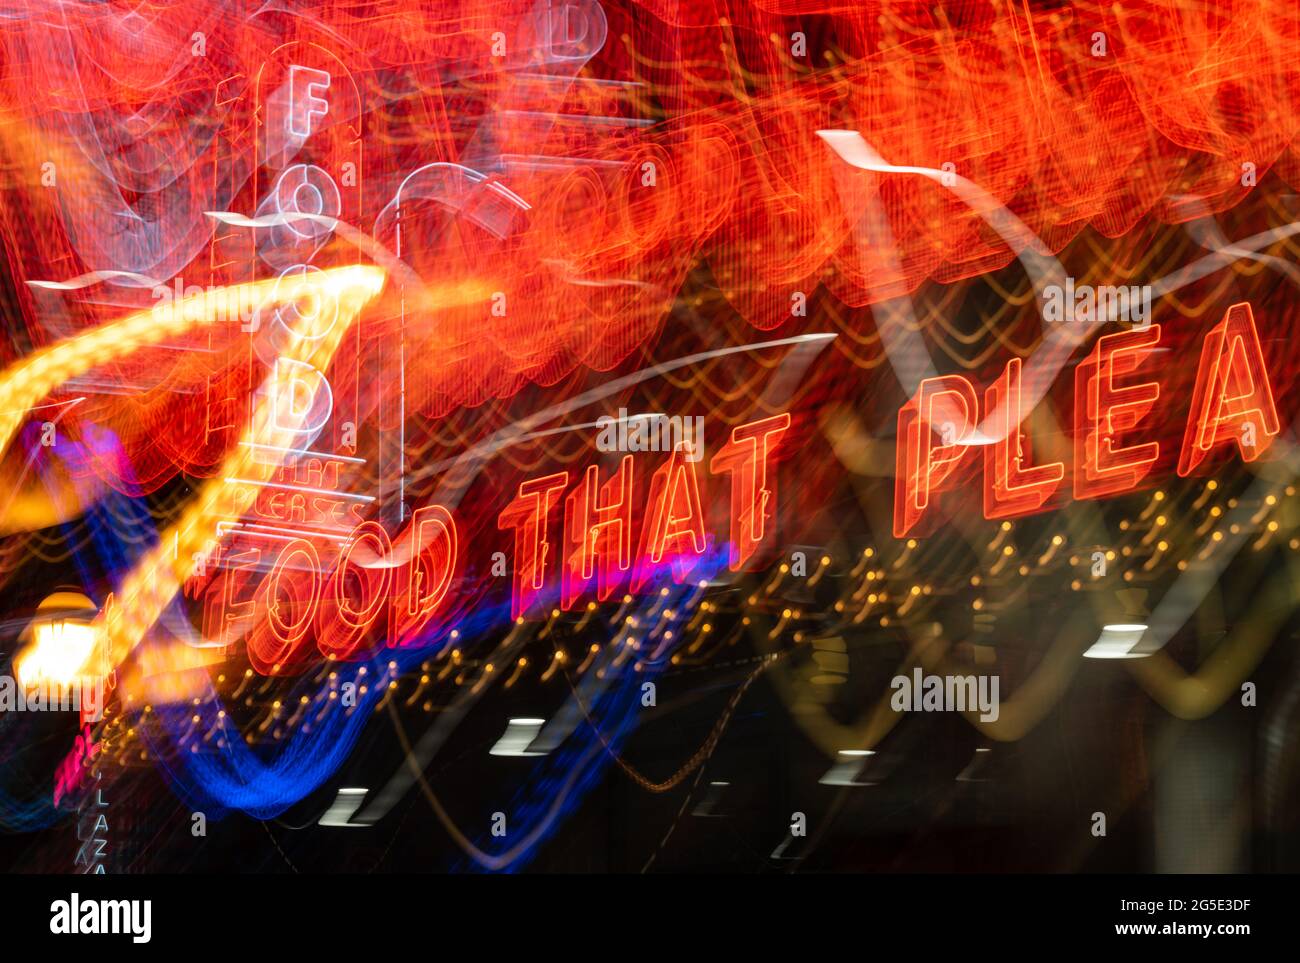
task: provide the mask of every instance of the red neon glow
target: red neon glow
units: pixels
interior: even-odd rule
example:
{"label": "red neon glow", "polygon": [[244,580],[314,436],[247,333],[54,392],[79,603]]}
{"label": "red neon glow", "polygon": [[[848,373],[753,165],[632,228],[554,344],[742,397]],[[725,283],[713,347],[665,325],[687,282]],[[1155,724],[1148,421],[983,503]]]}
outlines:
{"label": "red neon glow", "polygon": [[1160,444],[1155,441],[1129,447],[1120,443],[1121,437],[1136,428],[1148,415],[1160,396],[1160,385],[1154,381],[1123,385],[1116,382],[1134,374],[1161,341],[1160,325],[1151,325],[1148,329],[1126,331],[1101,337],[1088,357],[1076,370],[1075,393],[1076,434],[1075,439],[1074,498],[1080,499],[1105,497],[1135,488],[1150,471],[1159,456]]}
{"label": "red neon glow", "polygon": [[1216,446],[1235,442],[1244,462],[1252,462],[1268,449],[1280,430],[1280,423],[1251,307],[1248,303],[1237,303],[1229,308],[1223,320],[1208,333],[1202,349],[1189,416],[1179,458],[1178,475],[1186,476],[1196,469]]}
{"label": "red neon glow", "polygon": [[[363,644],[371,627],[386,604],[393,571],[387,562],[391,553],[390,539],[385,529],[376,522],[364,522],[356,528],[342,550],[319,607],[317,645],[320,651],[328,657],[346,659],[355,655]],[[358,562],[353,561],[354,555],[358,556]]]}
{"label": "red neon glow", "polygon": [[56,770],[52,803],[57,807],[63,799],[74,795],[85,785],[92,764],[101,751],[101,745],[93,736],[92,728],[82,722],[82,732],[75,737],[73,750],[65,757]]}
{"label": "red neon glow", "polygon": [[254,548],[247,551],[228,554],[223,558],[225,569],[216,580],[209,598],[220,598],[220,609],[211,614],[216,615],[215,632],[209,627],[208,636],[231,645],[241,633],[234,628],[235,623],[243,622],[250,623],[257,617],[257,603],[248,593],[248,589],[255,589],[258,583],[255,579],[254,572],[262,556],[261,549]]}
{"label": "red neon glow", "polygon": [[971,434],[978,409],[978,400],[974,388],[967,379],[959,375],[948,375],[924,380],[919,387],[916,397],[899,411],[895,490],[894,536],[907,536],[929,507],[932,495],[945,489],[954,481],[954,473],[971,448],[961,442]]}
{"label": "red neon glow", "polygon": [[1037,466],[1029,466],[1029,439],[1020,428],[1022,417],[1021,392],[1021,358],[1011,358],[1001,376],[985,391],[985,410],[991,422],[987,427],[996,440],[984,448],[984,514],[989,519],[1009,518],[1038,511],[1057,490],[1065,474],[1064,462],[1055,462]]}
{"label": "red neon glow", "polygon": [[710,461],[710,470],[715,474],[731,474],[730,533],[729,567],[738,572],[755,553],[767,534],[767,523],[774,514],[776,501],[776,477],[769,464],[772,454],[791,424],[791,414],[785,413],[735,428],[729,440]]}
{"label": "red neon glow", "polygon": [[[282,549],[259,594],[265,618],[257,623],[247,640],[248,659],[255,670],[263,674],[276,674],[298,664],[303,656],[308,632],[315,618],[321,594],[320,560],[315,545],[304,539],[295,539]],[[293,576],[286,578],[286,572],[292,572]]]}
{"label": "red neon glow", "polygon": [[394,559],[408,558],[401,587],[394,599],[389,641],[391,645],[401,645],[423,629],[444,601],[456,570],[458,559],[458,539],[456,521],[444,507],[435,505],[417,510],[403,534],[397,540]]}
{"label": "red neon glow", "polygon": [[519,487],[518,495],[501,513],[498,520],[498,529],[514,529],[512,618],[519,619],[529,612],[535,599],[543,588],[552,546],[548,539],[549,518],[552,510],[568,484],[569,476],[566,471],[523,482]]}
{"label": "red neon glow", "polygon": [[565,501],[565,559],[561,600],[562,608],[572,609],[596,575],[596,561],[600,563],[597,595],[601,602],[609,598],[632,566],[632,529],[633,457],[629,454],[621,460],[618,470],[603,486],[599,484],[599,467],[594,465],[587,467],[582,480]]}
{"label": "red neon glow", "polygon": [[680,583],[686,579],[701,554],[707,549],[699,483],[694,464],[684,446],[673,451],[667,463],[657,470],[652,479],[645,526],[642,532],[637,569],[633,579],[633,591],[641,591],[653,576],[653,569],[667,557],[670,561],[674,579]]}
{"label": "red neon glow", "polygon": [[[362,657],[382,643],[374,631],[386,609],[390,612],[386,640],[389,645],[407,644],[427,626],[444,601],[457,568],[458,544],[455,521],[445,508],[434,505],[417,510],[393,546],[384,527],[370,520],[355,527],[332,562],[308,539],[285,540],[270,573],[260,583],[252,599],[239,602],[233,615],[224,610],[230,596],[253,576],[261,550],[250,550],[237,569],[221,572],[207,584],[205,606],[213,626],[225,626],[227,645],[246,633],[250,664],[262,674],[287,674],[302,663],[313,632],[317,650],[326,657],[342,660]],[[243,623],[243,632],[235,630],[234,622]]]}
{"label": "red neon glow", "polygon": [[[209,636],[231,644],[245,636],[251,665],[263,674],[288,674],[304,660],[312,630],[319,653],[337,660],[357,658],[378,643],[373,631],[390,597],[387,644],[404,645],[415,640],[445,602],[458,565],[458,536],[455,518],[440,505],[418,509],[404,531],[391,540],[379,522],[363,521],[335,549],[336,536],[288,538],[272,526],[243,532],[261,544],[238,554],[214,549],[211,578],[197,572],[186,591],[204,600]],[[633,550],[635,457],[624,455],[615,473],[602,484],[598,465],[588,466],[565,502],[560,598],[571,609],[596,581],[596,598],[606,601],[633,571],[631,591],[642,591],[666,566],[675,580],[684,582],[708,547],[705,509],[693,451],[682,445],[653,474],[638,545]],[[741,566],[769,536],[777,498],[772,455],[792,421],[788,413],[738,427],[712,463],[712,470],[733,479],[727,511],[733,539],[732,560]],[[569,482],[568,471],[523,481],[514,500],[498,515],[498,528],[515,531],[512,613],[516,619],[530,617],[555,568],[550,530],[555,509]],[[267,577],[257,581],[258,566],[270,555],[260,546],[275,543],[275,561]],[[331,520],[312,515],[309,520],[332,529]],[[331,482],[324,476],[293,481]]]}

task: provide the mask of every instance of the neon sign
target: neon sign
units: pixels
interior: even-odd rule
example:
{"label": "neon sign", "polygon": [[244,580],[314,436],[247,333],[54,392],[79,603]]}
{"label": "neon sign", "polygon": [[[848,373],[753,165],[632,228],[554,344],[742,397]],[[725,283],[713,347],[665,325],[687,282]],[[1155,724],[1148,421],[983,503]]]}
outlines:
{"label": "neon sign", "polygon": [[[955,487],[982,447],[984,516],[992,520],[1039,512],[1062,487],[1067,471],[1063,461],[1032,465],[1030,440],[1021,429],[1021,360],[1015,357],[983,395],[987,421],[981,427],[977,389],[962,375],[948,375],[926,379],[898,416],[893,534],[899,538],[921,533],[939,494]],[[1136,440],[1161,395],[1161,385],[1148,362],[1163,338],[1159,324],[1102,336],[1075,370],[1072,495],[1077,500],[1111,497],[1135,489],[1151,472],[1161,453],[1160,442]],[[1179,476],[1191,475],[1218,448],[1235,447],[1243,461],[1253,462],[1266,452],[1281,427],[1250,304],[1235,303],[1204,339],[1177,467]]]}
{"label": "neon sign", "polygon": [[[289,674],[307,659],[313,638],[319,655],[338,661],[362,657],[378,647],[415,644],[446,610],[452,583],[462,563],[462,537],[452,513],[438,505],[418,509],[394,538],[376,521],[361,518],[356,504],[338,501],[337,472],[320,459],[284,468],[285,473],[305,472],[286,493],[232,487],[233,511],[250,506],[248,525],[256,526],[262,542],[254,547],[217,546],[213,575],[198,571],[187,585],[187,595],[204,598],[204,636],[229,645],[244,637],[250,665],[263,675]],[[599,465],[587,466],[572,485],[569,471],[524,480],[497,518],[498,530],[513,533],[511,611],[515,620],[536,617],[540,596],[557,588],[561,607],[569,611],[587,596],[604,601],[619,589],[638,594],[665,572],[680,584],[688,578],[709,547],[697,453],[682,445],[663,459],[649,479],[635,552],[636,458],[626,454],[612,475],[602,481]],[[785,413],[735,428],[709,463],[709,475],[730,478],[728,565],[737,572],[752,561],[771,534],[776,501],[776,474],[772,460],[793,419]],[[339,532],[343,521],[355,522],[345,536]],[[551,531],[562,510],[559,539]],[[268,543],[280,545],[272,554],[261,547]]]}

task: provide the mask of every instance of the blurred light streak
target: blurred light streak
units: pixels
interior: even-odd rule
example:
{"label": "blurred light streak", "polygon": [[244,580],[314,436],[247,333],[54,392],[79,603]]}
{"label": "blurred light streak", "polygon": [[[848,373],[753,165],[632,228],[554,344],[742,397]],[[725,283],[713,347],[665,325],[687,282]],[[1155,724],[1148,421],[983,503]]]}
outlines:
{"label": "blurred light streak", "polygon": [[368,790],[364,788],[340,787],[334,801],[326,812],[320,817],[318,824],[323,826],[336,827],[364,827],[365,824],[354,823],[349,820],[363,802]]}
{"label": "blurred light streak", "polygon": [[540,756],[546,753],[541,751],[530,751],[530,747],[545,723],[545,719],[533,718],[513,718],[508,721],[506,730],[489,751],[489,755],[515,757]]}

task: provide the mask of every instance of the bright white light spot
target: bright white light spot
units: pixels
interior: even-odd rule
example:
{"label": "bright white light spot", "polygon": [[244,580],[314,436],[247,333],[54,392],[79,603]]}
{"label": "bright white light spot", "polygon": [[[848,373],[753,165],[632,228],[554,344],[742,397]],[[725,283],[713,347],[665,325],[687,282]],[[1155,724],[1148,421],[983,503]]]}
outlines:
{"label": "bright white light spot", "polygon": [[1101,659],[1143,658],[1151,653],[1133,651],[1149,627],[1144,624],[1110,624],[1104,626],[1098,639],[1084,654],[1084,658]]}
{"label": "bright white light spot", "polygon": [[352,817],[360,807],[368,791],[364,788],[350,787],[340,787],[336,799],[329,809],[319,820],[319,825],[334,827],[364,827],[369,823],[354,823],[350,821]]}
{"label": "bright white light spot", "polygon": [[546,755],[544,751],[530,751],[529,747],[537,737],[546,720],[542,718],[518,717],[509,720],[506,730],[495,745],[489,750],[489,754],[495,756],[521,757]]}
{"label": "bright white light spot", "polygon": [[93,626],[87,623],[60,620],[40,623],[35,626],[33,644],[18,657],[15,666],[17,676],[26,687],[44,684],[72,685],[88,673],[89,665],[96,646],[97,637]]}

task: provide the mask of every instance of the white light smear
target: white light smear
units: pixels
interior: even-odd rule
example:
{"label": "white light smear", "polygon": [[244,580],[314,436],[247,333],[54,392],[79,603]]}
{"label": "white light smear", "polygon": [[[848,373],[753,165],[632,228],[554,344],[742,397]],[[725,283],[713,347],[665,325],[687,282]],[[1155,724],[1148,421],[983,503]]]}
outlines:
{"label": "white light smear", "polygon": [[348,787],[341,787],[334,802],[318,821],[320,826],[361,828],[369,824],[350,822],[350,818],[357,810],[363,802],[368,790],[364,788]]}
{"label": "white light smear", "polygon": [[519,757],[543,756],[547,753],[543,751],[530,751],[530,747],[540,732],[546,720],[539,718],[513,718],[508,721],[506,730],[489,752],[492,756]]}
{"label": "white light smear", "polygon": [[875,755],[874,750],[839,750],[836,762],[828,772],[819,779],[819,784],[831,786],[871,786],[873,782],[860,780],[862,772],[868,760]]}
{"label": "white light smear", "polygon": [[64,281],[30,280],[26,282],[29,286],[40,289],[69,291],[76,290],[91,286],[102,281],[123,279],[135,282],[136,286],[154,288],[164,283],[160,280],[133,272],[109,270],[95,270]]}
{"label": "white light smear", "polygon": [[1098,640],[1083,653],[1083,657],[1095,659],[1119,659],[1142,658],[1148,656],[1150,652],[1134,652],[1135,647],[1147,630],[1147,624],[1110,624],[1104,626]]}

